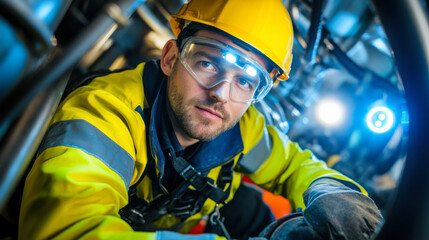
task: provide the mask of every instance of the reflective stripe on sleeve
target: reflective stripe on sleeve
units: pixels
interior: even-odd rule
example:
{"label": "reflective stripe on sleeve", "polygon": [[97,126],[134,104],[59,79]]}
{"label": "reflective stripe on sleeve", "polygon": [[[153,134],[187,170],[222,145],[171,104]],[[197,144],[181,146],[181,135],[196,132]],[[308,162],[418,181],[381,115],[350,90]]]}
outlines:
{"label": "reflective stripe on sleeve", "polygon": [[63,146],[76,148],[81,150],[88,154],[93,156],[100,160],[120,176],[123,180],[128,190],[133,174],[135,160],[129,153],[98,129],[85,120],[79,119],[74,119],[55,123],[49,128],[39,149],[39,153],[43,152],[45,149],[58,146]]}
{"label": "reflective stripe on sleeve", "polygon": [[258,143],[246,154],[240,159],[238,163],[243,170],[249,173],[253,173],[257,171],[262,164],[270,157],[272,150],[273,145],[272,142],[271,138],[268,133],[268,130],[265,128],[262,136]]}

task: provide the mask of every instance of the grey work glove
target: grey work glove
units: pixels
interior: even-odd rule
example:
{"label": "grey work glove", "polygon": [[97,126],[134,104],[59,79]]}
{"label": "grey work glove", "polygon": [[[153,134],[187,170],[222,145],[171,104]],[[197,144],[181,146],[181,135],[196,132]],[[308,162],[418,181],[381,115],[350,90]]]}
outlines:
{"label": "grey work glove", "polygon": [[372,199],[335,181],[322,181],[315,182],[304,194],[304,201],[307,207],[304,212],[293,213],[272,223],[261,232],[260,236],[273,240],[287,239],[300,240],[342,239],[352,240],[371,239],[382,217]]}
{"label": "grey work glove", "polygon": [[328,181],[320,180],[312,184],[310,188],[304,192],[304,201],[306,208],[303,214],[306,222],[319,234],[322,239],[347,239],[352,240],[371,239],[376,231],[377,225],[381,223],[382,217],[378,209],[372,199],[361,193],[351,189],[335,181]]}
{"label": "grey work glove", "polygon": [[323,240],[318,234],[305,220],[302,212],[296,212],[298,213],[293,213],[286,216],[277,220],[266,227],[260,234],[260,236],[270,240],[283,240],[287,239],[294,240]]}

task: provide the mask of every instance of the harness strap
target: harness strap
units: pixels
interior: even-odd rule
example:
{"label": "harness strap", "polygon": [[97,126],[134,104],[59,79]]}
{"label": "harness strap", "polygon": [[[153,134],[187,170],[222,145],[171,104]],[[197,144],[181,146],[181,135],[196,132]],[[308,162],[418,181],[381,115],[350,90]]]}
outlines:
{"label": "harness strap", "polygon": [[[231,184],[225,192],[214,183],[213,179],[204,176],[191,165],[182,157],[173,157],[173,166],[174,168],[184,180],[189,182],[193,187],[203,195],[211,199],[217,203],[222,203],[226,200],[230,192]],[[233,160],[226,165],[226,169],[232,169]],[[228,176],[229,180],[232,181],[232,176]],[[228,179],[221,179],[226,183]],[[227,174],[221,174],[221,176]]]}
{"label": "harness strap", "polygon": [[[182,169],[179,173],[185,181],[170,194],[160,196],[149,202],[138,197],[136,193],[136,187],[142,180],[146,174],[150,177],[156,168],[151,160],[146,167],[143,174],[137,183],[131,186],[128,193],[129,197],[129,204],[119,211],[121,218],[125,220],[134,230],[145,231],[154,231],[153,226],[150,224],[166,214],[171,214],[183,220],[197,213],[201,208],[207,198],[223,203],[229,195],[231,188],[231,183],[225,192],[221,189],[232,181],[233,167],[234,162],[232,161],[222,167],[218,180],[218,187],[211,178],[205,177],[191,166],[184,158],[173,158],[173,163],[179,163],[174,166],[175,170]],[[189,182],[196,190],[187,189]],[[184,197],[191,195],[188,200]],[[175,229],[179,226],[172,226]]]}

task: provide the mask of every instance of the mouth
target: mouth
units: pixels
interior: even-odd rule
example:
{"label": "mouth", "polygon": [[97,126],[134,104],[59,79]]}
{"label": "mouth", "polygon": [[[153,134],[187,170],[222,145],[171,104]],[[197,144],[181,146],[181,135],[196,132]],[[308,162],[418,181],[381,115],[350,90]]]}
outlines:
{"label": "mouth", "polygon": [[216,120],[219,119],[223,119],[223,115],[218,112],[212,109],[208,108],[207,108],[196,106],[196,108],[200,113],[202,115],[207,118]]}

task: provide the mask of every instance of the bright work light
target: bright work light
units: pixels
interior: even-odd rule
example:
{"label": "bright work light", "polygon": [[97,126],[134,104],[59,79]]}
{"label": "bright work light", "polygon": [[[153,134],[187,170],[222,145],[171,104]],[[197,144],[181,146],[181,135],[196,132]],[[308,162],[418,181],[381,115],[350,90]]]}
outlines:
{"label": "bright work light", "polygon": [[225,55],[225,58],[228,62],[233,63],[235,63],[237,59],[236,56],[232,55],[234,54],[228,53]]}
{"label": "bright work light", "polygon": [[343,122],[344,121],[345,113],[345,108],[343,104],[336,99],[332,98],[328,98],[324,99],[321,99],[316,106],[316,110],[315,108],[317,120],[321,123],[326,126],[337,126]]}
{"label": "bright work light", "polygon": [[366,120],[367,124],[370,129],[371,130],[376,133],[383,133],[389,130],[390,130],[393,125],[394,120],[394,116],[391,110],[386,107],[380,106],[379,107],[375,107],[370,110],[367,115]]}
{"label": "bright work light", "polygon": [[245,70],[246,68],[246,73],[251,76],[254,77],[252,76],[256,76],[257,72],[256,69],[248,65],[246,65]]}

